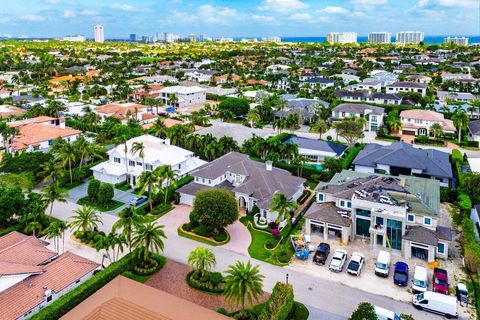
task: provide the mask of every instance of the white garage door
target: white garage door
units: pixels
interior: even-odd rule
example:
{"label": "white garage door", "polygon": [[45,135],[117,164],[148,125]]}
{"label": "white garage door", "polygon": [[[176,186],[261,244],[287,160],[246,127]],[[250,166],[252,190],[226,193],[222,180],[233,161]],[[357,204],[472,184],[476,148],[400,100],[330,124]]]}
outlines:
{"label": "white garage door", "polygon": [[180,204],[184,204],[186,205],[193,206],[194,198],[196,198],[192,195],[191,195],[180,193]]}

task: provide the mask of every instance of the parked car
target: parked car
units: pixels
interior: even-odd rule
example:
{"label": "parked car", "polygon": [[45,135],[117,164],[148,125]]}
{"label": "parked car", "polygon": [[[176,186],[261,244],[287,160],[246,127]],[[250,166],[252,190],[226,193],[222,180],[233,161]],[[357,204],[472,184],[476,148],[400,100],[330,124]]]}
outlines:
{"label": "parked car", "polygon": [[334,272],[342,272],[348,255],[346,251],[341,249],[337,249],[334,253],[331,261],[328,269]]}
{"label": "parked car", "polygon": [[428,283],[428,272],[426,268],[420,266],[416,266],[414,272],[414,276],[412,282],[412,287],[413,293],[421,293],[427,291]]}
{"label": "parked car", "polygon": [[377,260],[375,264],[375,273],[377,276],[384,277],[388,277],[390,264],[390,253],[386,251],[380,251],[378,255]]}
{"label": "parked car", "polygon": [[458,317],[458,312],[457,301],[455,297],[442,294],[430,291],[425,292],[413,295],[412,302],[414,307],[420,310],[423,310],[438,314],[443,315],[448,319]]}
{"label": "parked car", "polygon": [[401,318],[394,312],[390,310],[386,309],[376,306],[374,306],[374,310],[378,320],[401,320]]}
{"label": "parked car", "polygon": [[394,271],[393,280],[394,284],[401,287],[406,287],[408,284],[409,272],[409,268],[407,264],[403,262],[399,261],[395,263],[395,267]]}
{"label": "parked car", "polygon": [[317,248],[313,257],[313,262],[315,263],[324,265],[326,262],[330,253],[330,245],[326,243],[320,243]]}
{"label": "parked car", "polygon": [[439,268],[434,268],[433,279],[433,291],[436,292],[448,295],[449,293],[448,275],[446,270]]}
{"label": "parked car", "polygon": [[146,202],[148,199],[148,197],[144,195],[142,196],[133,198],[130,202],[130,205],[135,206],[137,206],[141,204]]}
{"label": "parked car", "polygon": [[364,255],[358,252],[354,252],[351,256],[350,261],[348,264],[347,268],[347,272],[352,275],[359,276],[360,274],[365,261],[365,259]]}

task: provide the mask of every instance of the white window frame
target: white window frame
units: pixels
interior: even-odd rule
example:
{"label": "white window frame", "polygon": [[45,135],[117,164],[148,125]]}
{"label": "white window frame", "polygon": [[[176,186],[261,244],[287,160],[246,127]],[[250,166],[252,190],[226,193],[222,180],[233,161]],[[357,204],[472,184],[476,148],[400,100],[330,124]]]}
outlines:
{"label": "white window frame", "polygon": [[[431,226],[432,224],[432,218],[430,217],[423,217],[423,224],[427,226]],[[426,221],[426,219],[430,219],[430,223],[427,224]]]}
{"label": "white window frame", "polygon": [[442,244],[443,246],[443,252],[440,252],[439,250],[439,246],[437,245],[436,251],[438,254],[445,255],[446,243],[442,242],[438,242],[438,244]]}
{"label": "white window frame", "polygon": [[[407,214],[407,222],[411,223],[415,223],[416,219],[415,215],[413,214],[409,214],[411,213]],[[413,217],[413,221],[411,221],[410,222],[409,217]]]}

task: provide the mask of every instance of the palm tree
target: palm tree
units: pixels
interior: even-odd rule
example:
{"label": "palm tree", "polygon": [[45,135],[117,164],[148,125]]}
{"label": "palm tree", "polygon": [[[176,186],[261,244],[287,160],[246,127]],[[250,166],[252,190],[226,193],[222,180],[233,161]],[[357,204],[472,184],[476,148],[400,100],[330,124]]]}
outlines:
{"label": "palm tree", "polygon": [[327,132],[328,128],[328,125],[326,121],[322,119],[318,119],[312,126],[312,129],[317,132],[319,133],[319,137],[320,141],[322,139],[322,135]]}
{"label": "palm tree", "polygon": [[396,133],[402,130],[402,124],[399,118],[396,118],[389,122],[389,128],[391,132],[395,132]]}
{"label": "palm tree", "polygon": [[246,120],[250,123],[250,127],[253,128],[255,124],[259,122],[260,120],[260,115],[257,109],[253,109],[249,111],[246,116]]}
{"label": "palm tree", "polygon": [[125,238],[126,242],[129,247],[129,251],[131,254],[132,244],[132,235],[135,228],[145,220],[145,217],[141,215],[136,213],[135,209],[132,207],[128,207],[118,213],[118,220],[114,224],[112,228],[112,232],[114,232],[121,227],[122,231],[121,233]]}
{"label": "palm tree", "polygon": [[45,238],[48,239],[53,239],[54,241],[55,252],[59,253],[59,238],[62,234],[63,230],[60,227],[60,223],[55,221],[56,222],[51,223],[44,231]]}
{"label": "palm tree", "polygon": [[135,230],[132,242],[133,247],[137,249],[138,257],[141,261],[146,262],[150,261],[151,253],[157,254],[164,250],[164,244],[162,238],[165,239],[167,238],[165,233],[163,229],[164,227],[163,225],[159,225],[152,221],[150,221],[142,224],[139,224]]}
{"label": "palm tree", "polygon": [[238,260],[234,265],[230,266],[226,271],[224,296],[226,300],[230,302],[230,304],[241,307],[242,312],[245,312],[246,301],[250,306],[257,302],[263,294],[263,282],[264,276],[259,273],[259,265],[253,267],[249,260],[246,264]]}
{"label": "palm tree", "polygon": [[71,144],[67,142],[62,144],[61,145],[58,151],[57,156],[63,167],[68,166],[70,178],[70,183],[73,183],[73,178],[72,167],[77,158],[77,149]]}
{"label": "palm tree", "polygon": [[168,97],[170,98],[168,99],[171,106],[175,106],[176,102],[177,104],[179,100],[176,94],[172,94]]}
{"label": "palm tree", "polygon": [[50,210],[49,214],[51,218],[54,202],[57,201],[62,202],[66,202],[66,198],[68,197],[68,192],[60,187],[58,181],[56,182],[51,184],[42,189],[42,193],[44,198],[49,205],[50,203]]}
{"label": "palm tree", "polygon": [[156,175],[157,175],[161,185],[165,182],[165,186],[163,189],[164,197],[164,201],[165,205],[167,203],[169,188],[171,185],[174,186],[176,185],[176,180],[178,179],[178,175],[177,171],[172,169],[171,166],[167,165],[163,165],[163,166],[158,167],[154,170]]}
{"label": "palm tree", "polygon": [[163,119],[159,118],[157,118],[150,129],[149,128],[149,133],[154,136],[159,138],[163,138],[166,136],[167,132],[167,127],[166,127]]}
{"label": "palm tree", "polygon": [[325,157],[323,164],[322,164],[324,168],[328,170],[332,175],[333,177],[333,174],[340,172],[343,170],[343,160],[340,158],[327,157],[326,159]]}
{"label": "palm tree", "polygon": [[145,155],[145,147],[143,142],[134,142],[132,145],[131,151],[132,155],[134,155],[139,152],[139,156],[142,160],[142,167],[144,171],[145,169],[145,159],[144,161]]}
{"label": "palm tree", "polygon": [[443,132],[443,129],[441,125],[440,124],[436,122],[437,123],[432,124],[429,129],[430,133],[433,134],[435,140],[439,134],[440,136]]}
{"label": "palm tree", "polygon": [[64,173],[62,169],[58,163],[52,158],[46,162],[42,164],[41,169],[43,170],[38,174],[43,177],[43,181],[46,182],[51,181],[52,183],[56,183],[60,177],[61,177],[65,174]]}
{"label": "palm tree", "polygon": [[73,141],[73,146],[80,155],[80,160],[79,158],[80,163],[79,164],[79,168],[81,168],[85,158],[88,153],[88,146],[89,144],[87,140],[82,136],[81,135],[74,143]]}
{"label": "palm tree", "polygon": [[33,233],[31,234],[35,237],[36,235],[36,233],[37,229],[40,233],[42,229],[42,225],[38,222],[34,221],[31,221],[26,227],[24,231],[27,233]]}
{"label": "palm tree", "polygon": [[212,270],[216,263],[216,259],[214,254],[212,250],[208,248],[202,247],[198,247],[191,251],[188,257],[188,264],[194,269],[197,274],[198,272],[202,278],[206,272]]}
{"label": "palm tree", "polygon": [[97,210],[89,206],[83,206],[73,211],[77,214],[72,217],[72,221],[67,225],[75,231],[80,230],[84,232],[90,231],[95,228],[100,224],[103,224]]}
{"label": "palm tree", "polygon": [[278,223],[279,221],[283,221],[286,214],[296,209],[297,205],[296,201],[288,199],[285,194],[281,193],[283,192],[276,191],[273,196],[270,202],[271,210],[276,212],[278,213],[277,222]]}
{"label": "palm tree", "polygon": [[461,134],[462,128],[466,128],[468,124],[469,120],[469,118],[466,112],[462,110],[458,110],[453,114],[452,119],[454,123],[454,124],[457,128],[458,132],[458,141],[460,144],[461,140]]}
{"label": "palm tree", "polygon": [[153,196],[158,190],[158,185],[160,180],[158,174],[155,173],[157,172],[151,171],[143,171],[138,180],[136,188],[140,188],[140,195],[143,195],[146,191],[149,194],[150,210],[153,210]]}

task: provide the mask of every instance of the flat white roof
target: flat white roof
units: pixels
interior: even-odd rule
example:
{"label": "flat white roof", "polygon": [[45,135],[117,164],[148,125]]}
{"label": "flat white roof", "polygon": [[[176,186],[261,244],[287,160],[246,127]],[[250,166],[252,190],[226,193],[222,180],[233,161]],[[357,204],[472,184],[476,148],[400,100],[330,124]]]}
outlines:
{"label": "flat white roof", "polygon": [[468,158],[468,160],[470,167],[471,171],[475,173],[480,173],[480,158]]}

